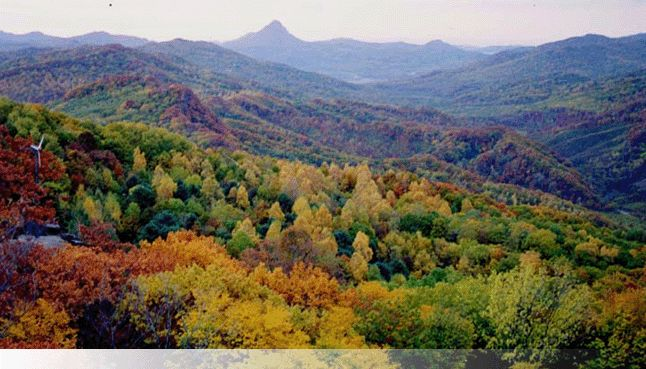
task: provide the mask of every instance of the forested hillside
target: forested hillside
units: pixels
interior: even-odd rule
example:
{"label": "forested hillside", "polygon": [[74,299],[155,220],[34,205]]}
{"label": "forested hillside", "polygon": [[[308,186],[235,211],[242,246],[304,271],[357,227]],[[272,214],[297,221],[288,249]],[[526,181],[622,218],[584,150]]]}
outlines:
{"label": "forested hillside", "polygon": [[[582,177],[573,168],[555,158],[553,153],[504,127],[484,130],[467,127],[465,121],[458,120],[432,109],[416,109],[371,105],[357,102],[316,100],[305,102],[290,101],[262,93],[244,91],[225,96],[211,98],[205,103],[231,132],[226,144],[230,147],[241,146],[253,153],[302,160],[313,163],[342,159],[346,161],[369,160],[376,165],[385,158],[408,158],[415,155],[430,155],[435,163],[446,163],[471,172],[485,180],[501,183],[509,183],[558,195],[563,198],[593,207],[600,207],[596,196]],[[165,90],[149,78],[146,86],[140,79],[117,79],[120,83],[112,83],[102,80],[87,86],[82,86],[67,94],[57,109],[78,116],[96,118],[106,121],[135,120],[155,125],[164,124],[163,110],[168,106]],[[174,132],[186,134],[207,145],[213,142],[202,138],[206,133],[194,132],[196,126],[206,132],[210,128],[200,123],[205,119],[198,113],[205,109],[194,111],[193,125],[164,125]],[[446,179],[463,185],[453,175]],[[222,134],[216,127],[214,134]]]}
{"label": "forested hillside", "polygon": [[[578,347],[598,350],[598,356],[586,358],[589,367],[643,367],[645,277],[644,273],[646,232],[638,226],[630,227],[576,206],[564,211],[536,197],[533,204],[506,205],[485,194],[479,194],[405,170],[382,170],[362,164],[346,165],[327,162],[317,166],[225,149],[204,149],[166,129],[128,122],[99,125],[88,120],[79,121],[36,105],[0,101],[0,206],[2,241],[0,285],[0,346],[7,347],[293,348],[471,348],[512,349],[506,360],[552,365],[556,358],[552,349]],[[13,236],[34,228],[33,222],[58,222],[64,232],[79,236],[81,246],[42,244]],[[24,149],[43,133],[46,138],[41,158],[40,185],[33,181],[34,156]]]}

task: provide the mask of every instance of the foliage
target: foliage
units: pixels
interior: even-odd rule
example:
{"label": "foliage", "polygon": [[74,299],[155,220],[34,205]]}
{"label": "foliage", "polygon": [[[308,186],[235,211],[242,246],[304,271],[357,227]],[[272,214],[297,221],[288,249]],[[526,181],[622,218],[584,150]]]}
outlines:
{"label": "foliage", "polygon": [[[21,105],[2,102],[12,121],[2,121],[4,152],[13,171],[33,165],[33,156],[19,151],[32,130],[46,134],[52,146],[42,151],[57,173],[29,191],[29,175],[10,183],[14,189],[24,197],[22,202],[44,216],[2,218],[4,228],[20,230],[26,220],[56,220],[64,231],[77,234],[84,245],[47,248],[27,239],[2,240],[0,252],[0,333],[3,347],[21,347],[234,348],[510,348],[513,360],[552,365],[557,348],[597,348],[596,367],[638,366],[643,344],[643,269],[646,258],[640,221],[628,224],[545,195],[535,196],[516,187],[484,187],[486,195],[438,181],[424,172],[365,165],[308,164],[223,149],[203,149],[168,131],[132,123],[111,123],[104,126]],[[463,141],[462,153],[457,162],[478,152]],[[494,144],[499,137],[483,137],[478,145]],[[12,172],[5,172],[0,179],[13,181]],[[10,213],[15,202],[5,204]]]}

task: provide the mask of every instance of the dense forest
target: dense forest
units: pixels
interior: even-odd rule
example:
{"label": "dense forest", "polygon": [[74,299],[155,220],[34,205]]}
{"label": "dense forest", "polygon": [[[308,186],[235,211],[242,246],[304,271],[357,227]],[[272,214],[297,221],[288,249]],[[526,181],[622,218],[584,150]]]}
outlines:
{"label": "dense forest", "polygon": [[[501,201],[502,191],[477,192],[434,179],[431,168],[411,172],[394,160],[377,166],[329,161],[313,164],[261,155],[224,147],[206,149],[165,128],[130,122],[97,123],[73,118],[38,105],[17,103],[0,99],[0,317],[0,346],[6,348],[465,348],[509,349],[504,359],[531,367],[548,367],[560,360],[555,349],[588,348],[596,354],[571,361],[592,368],[641,368],[645,366],[646,332],[645,287],[646,233],[638,222],[621,222],[597,212],[551,200],[512,186],[504,187],[510,201]],[[35,156],[27,147],[45,135],[38,182],[34,181]],[[61,227],[52,236],[53,223]]]}

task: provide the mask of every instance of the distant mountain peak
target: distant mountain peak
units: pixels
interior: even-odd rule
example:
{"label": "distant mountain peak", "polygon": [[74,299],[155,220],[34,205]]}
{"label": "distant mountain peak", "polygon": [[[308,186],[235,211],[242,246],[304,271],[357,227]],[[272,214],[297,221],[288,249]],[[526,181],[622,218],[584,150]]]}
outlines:
{"label": "distant mountain peak", "polygon": [[279,20],[274,20],[259,31],[252,34],[255,38],[274,41],[297,40],[297,38],[290,33],[287,29]]}
{"label": "distant mountain peak", "polygon": [[274,20],[271,22],[263,28],[260,32],[266,31],[277,32],[289,33],[289,32],[281,22],[277,20]]}

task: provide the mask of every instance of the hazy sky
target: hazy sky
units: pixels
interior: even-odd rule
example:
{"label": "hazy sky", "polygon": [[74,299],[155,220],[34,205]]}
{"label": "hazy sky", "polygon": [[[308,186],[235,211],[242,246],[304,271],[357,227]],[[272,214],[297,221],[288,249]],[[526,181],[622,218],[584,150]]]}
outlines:
{"label": "hazy sky", "polygon": [[277,18],[297,37],[307,40],[317,40],[344,37],[373,41],[392,41],[399,40],[421,43],[438,38],[452,43],[479,45],[510,44],[537,44],[588,33],[598,33],[610,36],[617,36],[646,32],[646,0],[493,0],[485,1],[433,0],[175,0],[0,0],[0,30],[17,33],[24,33],[36,30],[53,35],[68,36],[100,30],[116,33],[134,35],[156,40],[166,40],[179,37],[196,40],[229,40],[258,29]]}

